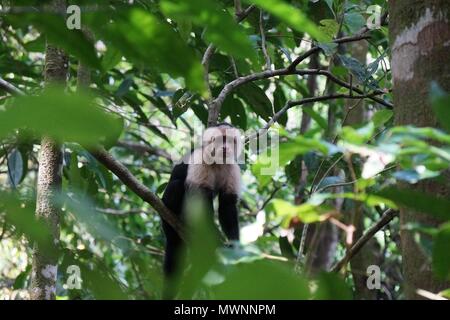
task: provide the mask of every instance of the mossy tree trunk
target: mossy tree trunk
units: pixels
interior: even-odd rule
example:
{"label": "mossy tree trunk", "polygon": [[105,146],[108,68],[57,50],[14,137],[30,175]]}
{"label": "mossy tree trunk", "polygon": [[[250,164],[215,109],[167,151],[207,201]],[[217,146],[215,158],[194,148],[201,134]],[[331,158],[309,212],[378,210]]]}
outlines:
{"label": "mossy tree trunk", "polygon": [[[37,193],[36,216],[47,224],[50,229],[52,239],[51,243],[55,245],[53,252],[46,252],[35,245],[33,253],[32,273],[30,293],[32,300],[48,300],[55,299],[56,290],[57,270],[58,256],[56,247],[59,240],[59,220],[60,208],[55,204],[54,199],[61,189],[62,155],[61,146],[49,137],[42,137],[39,159],[39,166],[37,182]],[[47,43],[46,50],[44,75],[46,84],[58,83],[65,84],[68,74],[68,57],[64,52],[50,43]],[[64,0],[55,0],[52,4],[53,9],[62,14],[66,12],[66,5]]]}
{"label": "mossy tree trunk", "polygon": [[[429,90],[431,81],[436,81],[445,91],[450,91],[450,0],[396,0],[389,1],[390,41],[392,53],[391,62],[394,84],[395,121],[397,125],[408,125],[438,127],[438,123],[429,103]],[[402,252],[405,290],[405,299],[419,299],[416,289],[424,289],[435,293],[449,285],[436,280],[433,275],[429,259],[423,253],[415,241],[413,233],[402,228],[401,235]],[[418,191],[446,198],[450,197],[450,188],[448,178],[446,183],[438,183],[430,179],[408,187]],[[440,222],[424,214],[408,209],[402,209],[400,215],[401,227],[409,223],[418,223],[428,225],[438,225]]]}

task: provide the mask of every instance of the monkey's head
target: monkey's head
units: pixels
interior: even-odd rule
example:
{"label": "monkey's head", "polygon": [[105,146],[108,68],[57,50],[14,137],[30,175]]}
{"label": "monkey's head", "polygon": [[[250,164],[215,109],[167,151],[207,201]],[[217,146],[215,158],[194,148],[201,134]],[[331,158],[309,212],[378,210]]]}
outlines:
{"label": "monkey's head", "polygon": [[202,137],[203,161],[207,164],[235,164],[237,161],[242,151],[242,146],[241,135],[238,129],[227,123],[221,123],[217,125],[206,129]]}

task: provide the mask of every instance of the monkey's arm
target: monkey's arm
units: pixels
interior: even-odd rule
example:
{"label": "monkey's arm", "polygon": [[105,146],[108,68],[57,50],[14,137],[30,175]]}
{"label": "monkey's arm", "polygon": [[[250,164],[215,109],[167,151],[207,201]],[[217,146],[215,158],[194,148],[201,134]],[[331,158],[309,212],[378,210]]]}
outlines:
{"label": "monkey's arm", "polygon": [[219,192],[219,206],[218,210],[219,216],[219,221],[222,229],[225,234],[229,240],[234,241],[232,240],[239,241],[239,232],[238,209],[238,195],[223,192]]}

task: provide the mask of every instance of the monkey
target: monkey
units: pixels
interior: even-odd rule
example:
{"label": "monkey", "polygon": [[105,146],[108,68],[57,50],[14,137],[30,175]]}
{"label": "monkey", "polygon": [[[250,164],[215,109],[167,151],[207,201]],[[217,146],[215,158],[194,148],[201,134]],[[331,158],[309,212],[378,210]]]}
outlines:
{"label": "monkey", "polygon": [[[206,205],[209,217],[213,219],[214,212],[213,203],[214,198],[218,196],[218,218],[222,231],[231,243],[239,242],[238,202],[241,190],[241,176],[238,161],[242,151],[242,147],[239,130],[228,123],[219,123],[218,125],[207,128],[202,135],[201,146],[195,149],[182,158],[182,161],[174,166],[162,198],[163,203],[183,222],[186,214],[185,203],[189,193],[194,192],[200,196]],[[166,240],[163,267],[166,282],[170,281],[179,267],[178,260],[184,246],[183,241],[172,227],[163,220],[162,225]]]}

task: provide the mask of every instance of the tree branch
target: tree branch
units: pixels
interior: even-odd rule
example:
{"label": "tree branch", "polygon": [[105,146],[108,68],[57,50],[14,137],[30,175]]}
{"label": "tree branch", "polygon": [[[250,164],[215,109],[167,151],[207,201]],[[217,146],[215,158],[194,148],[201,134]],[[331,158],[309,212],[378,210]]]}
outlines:
{"label": "tree branch", "polygon": [[[330,80],[339,85],[355,92],[359,94],[364,94],[364,91],[355,86],[352,85],[340,79],[335,76],[330,72],[326,70],[318,69],[305,69],[303,70],[297,70],[293,73],[299,75],[316,74],[326,76]],[[393,104],[390,103],[380,98],[376,97],[376,95],[382,94],[386,93],[380,90],[378,90],[373,92],[373,94],[366,97],[388,108],[389,109],[393,109]]]}
{"label": "tree branch", "polygon": [[[296,58],[288,67],[289,70],[294,70],[298,64],[299,64],[304,60],[310,56],[321,51],[322,50],[319,46],[315,46],[310,49]],[[333,43],[339,44],[358,41],[365,39],[369,39],[371,37],[367,35],[354,35],[356,36],[344,37],[340,38],[333,41]]]}
{"label": "tree branch", "polygon": [[364,233],[364,235],[359,238],[353,246],[349,249],[345,255],[336,265],[332,267],[331,271],[335,272],[339,272],[359,251],[372,237],[386,225],[394,219],[398,215],[398,211],[392,209],[388,209],[378,221]]}
{"label": "tree branch", "polygon": [[[334,43],[339,44],[357,41],[370,38],[370,36],[364,34],[371,30],[366,26],[362,27],[355,35],[351,36],[342,37],[338,39],[333,40]],[[288,68],[291,70],[295,69],[297,65],[307,58],[313,54],[320,52],[322,50],[319,46],[315,46],[295,59]],[[383,26],[386,22],[389,13],[385,12],[381,18],[381,23]]]}
{"label": "tree branch", "polygon": [[[227,96],[235,89],[247,83],[259,80],[266,79],[278,76],[293,75],[297,75],[301,76],[306,75],[321,75],[325,76],[330,80],[341,86],[360,94],[364,94],[364,91],[336,77],[330,72],[326,70],[318,69],[291,70],[288,68],[282,68],[284,69],[269,70],[240,77],[232,81],[225,85],[217,97],[211,103],[209,109],[208,122],[208,126],[214,125],[218,119],[221,107]],[[391,103],[387,102],[380,98],[374,96],[385,93],[379,90],[366,97],[390,109],[394,109]]]}
{"label": "tree branch", "polygon": [[[209,84],[209,63],[211,58],[214,53],[216,48],[213,44],[209,44],[204,54],[201,62],[203,66],[204,70],[204,80],[208,91],[210,96],[211,96],[211,92]],[[255,5],[250,5],[247,9],[243,10],[239,9],[239,13],[237,10],[235,13],[237,23],[239,23],[246,19],[251,12],[255,9]],[[239,5],[236,5],[236,9],[241,8],[239,0]]]}
{"label": "tree branch", "polygon": [[[121,163],[114,158],[107,151],[102,148],[98,148],[97,150],[91,150],[92,155],[100,162],[112,172],[127,186],[143,200],[151,205],[165,221],[173,227],[183,240],[185,236],[184,228],[178,219],[151,190],[146,187],[136,179],[132,173]],[[26,94],[8,82],[4,81],[8,87],[10,87],[12,93],[16,95],[22,95]],[[3,89],[3,84],[0,85]]]}
{"label": "tree branch", "polygon": [[24,95],[24,92],[13,85],[2,78],[0,76],[0,88],[1,88],[5,91],[13,95]]}
{"label": "tree branch", "polygon": [[121,210],[109,208],[101,208],[99,207],[95,209],[95,210],[101,213],[102,213],[114,216],[128,216],[132,214],[146,213],[145,212],[145,211],[139,208],[126,210]]}
{"label": "tree branch", "polygon": [[263,132],[268,130],[274,123],[278,121],[279,118],[291,108],[295,106],[303,105],[315,102],[330,100],[345,98],[346,99],[359,99],[370,98],[376,93],[371,93],[369,94],[356,96],[347,94],[332,94],[323,96],[306,98],[299,100],[288,101],[267,123],[263,128],[262,128],[255,134],[246,138],[245,141],[246,142],[253,139],[258,135],[262,134]]}
{"label": "tree branch", "polygon": [[265,58],[266,64],[266,70],[270,70],[271,68],[271,64],[270,57],[268,53],[266,45],[266,41],[264,29],[264,19],[263,10],[260,10],[259,25],[261,40],[261,45],[263,54]]}
{"label": "tree branch", "polygon": [[151,146],[146,144],[128,141],[117,141],[117,146],[129,149],[142,154],[146,153],[150,155],[153,155],[164,158],[172,162],[172,159],[169,153],[162,149]]}
{"label": "tree branch", "polygon": [[184,228],[179,220],[151,190],[138,181],[134,175],[121,163],[118,161],[103,148],[98,148],[95,150],[90,150],[91,154],[100,162],[112,172],[128,187],[143,200],[151,205],[158,213],[161,217],[163,219],[173,227],[183,240],[186,238]]}

